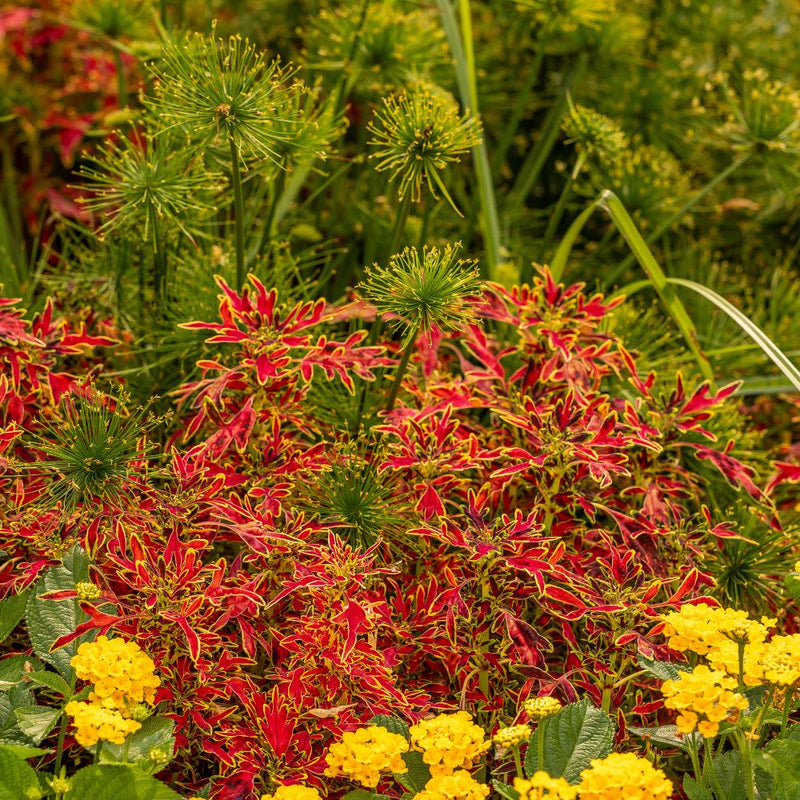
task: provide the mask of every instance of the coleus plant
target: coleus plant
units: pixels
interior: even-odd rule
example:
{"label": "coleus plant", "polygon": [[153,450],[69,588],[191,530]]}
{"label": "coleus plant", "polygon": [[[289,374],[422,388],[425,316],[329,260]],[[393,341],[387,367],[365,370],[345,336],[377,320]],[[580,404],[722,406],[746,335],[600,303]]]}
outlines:
{"label": "coleus plant", "polygon": [[[163,682],[156,699],[173,723],[179,758],[170,768],[174,785],[195,791],[206,785],[214,797],[247,797],[288,780],[323,784],[325,747],[342,732],[384,712],[415,720],[433,710],[464,706],[489,730],[532,695],[550,692],[571,703],[583,696],[616,717],[618,742],[629,724],[663,716],[652,677],[636,673],[639,658],[667,658],[667,647],[650,633],[660,613],[713,591],[706,559],[737,531],[706,508],[707,487],[715,480],[746,496],[766,524],[779,525],[755,472],[713,434],[713,419],[734,389],[660,387],[654,375],[639,375],[635,357],[603,326],[616,304],[557,283],[543,270],[531,285],[511,289],[456,280],[464,265],[452,260],[429,290],[461,285],[464,293],[440,326],[430,296],[418,295],[432,313],[393,308],[391,291],[370,311],[391,322],[403,313],[413,334],[399,343],[379,327],[370,334],[353,323],[370,313],[369,296],[347,306],[287,301],[254,278],[239,292],[220,281],[219,321],[191,321],[186,327],[209,332],[200,377],[178,391],[167,447],[158,447],[152,425],[113,425],[113,418],[139,420],[125,402],[84,388],[93,362],[78,350],[111,344],[53,319],[51,307],[30,329],[8,302],[2,307],[4,390],[13,400],[3,421],[1,479],[18,500],[4,511],[0,533],[4,593],[22,592],[76,543],[89,553],[95,598],[65,589],[86,616],[54,643],[57,649],[98,631],[134,639],[155,660]],[[63,481],[79,442],[101,444],[120,436],[124,447],[94,449],[95,460],[116,459],[100,483]],[[47,504],[46,494],[55,484],[67,488],[60,504]],[[12,646],[26,646],[20,632],[8,639]],[[115,413],[80,414],[84,406]],[[424,269],[425,257],[402,262]],[[383,400],[391,380],[394,406]]]}

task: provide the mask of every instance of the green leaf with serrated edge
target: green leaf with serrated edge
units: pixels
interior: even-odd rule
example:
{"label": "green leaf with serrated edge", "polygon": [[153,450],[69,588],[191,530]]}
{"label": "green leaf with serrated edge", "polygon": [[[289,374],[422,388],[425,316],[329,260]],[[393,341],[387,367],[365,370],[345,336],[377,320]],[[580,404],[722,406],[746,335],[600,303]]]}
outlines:
{"label": "green leaf with serrated edge", "polygon": [[677,680],[683,672],[691,671],[687,665],[664,662],[648,658],[639,653],[637,660],[637,664],[651,676],[660,680]]}
{"label": "green leaf with serrated edge", "polygon": [[648,728],[631,726],[627,727],[628,732],[634,735],[645,739],[652,744],[659,747],[674,748],[685,750],[687,746],[685,735],[678,735],[678,730],[676,725],[665,725],[661,726]]}
{"label": "green leaf with serrated edge", "polygon": [[346,793],[341,800],[390,800],[389,796],[377,793],[370,792],[363,789],[357,789]]}
{"label": "green leaf with serrated edge", "polygon": [[773,791],[771,795],[771,800],[796,800],[800,795],[800,741],[793,739],[778,739],[770,742],[762,752],[754,754],[756,764],[774,779]]}
{"label": "green leaf with serrated edge", "polygon": [[392,733],[398,734],[404,736],[407,740],[409,737],[409,727],[402,719],[388,715],[379,714],[374,716],[369,720],[368,724],[382,727]]}
{"label": "green leaf with serrated edge", "polygon": [[118,745],[107,742],[103,743],[100,753],[100,762],[117,764],[125,762],[133,763],[150,759],[151,750],[157,749],[163,751],[170,759],[174,751],[175,738],[173,734],[174,723],[170,720],[163,717],[153,716],[143,721],[140,729],[127,737],[124,745]]}
{"label": "green leaf with serrated edge", "polygon": [[35,744],[39,744],[51,730],[61,715],[62,710],[58,708],[52,708],[34,705],[29,707],[18,708],[14,711],[19,729]]}
{"label": "green leaf with serrated edge", "polygon": [[[747,800],[746,773],[741,754],[737,751],[728,751],[714,758],[713,764],[722,792],[722,797],[714,800]],[[771,776],[760,768],[755,771],[756,778],[757,796],[777,800],[770,795]],[[753,755],[757,756],[757,750]]]}
{"label": "green leaf with serrated edge", "polygon": [[54,752],[52,748],[48,749],[25,745],[10,744],[3,742],[0,745],[9,752],[24,760],[40,756],[49,754]]}
{"label": "green leaf with serrated edge", "polygon": [[16,627],[24,615],[29,592],[30,591],[26,590],[6,598],[0,601],[0,642],[4,641]]}
{"label": "green leaf with serrated edge", "polygon": [[45,666],[35,657],[15,654],[4,659],[0,660],[0,691],[4,691],[23,682],[28,674]]}
{"label": "green leaf with serrated edge", "polygon": [[408,772],[404,773],[400,773],[395,776],[402,785],[411,792],[416,793],[421,792],[431,777],[429,767],[424,763],[421,752],[411,751],[401,755],[408,768]]}
{"label": "green leaf with serrated edge", "polygon": [[64,555],[62,564],[47,569],[35,585],[27,604],[27,623],[30,639],[36,654],[44,661],[56,668],[71,684],[74,680],[74,672],[69,662],[83,641],[90,641],[95,634],[90,632],[59,649],[51,652],[52,646],[57,639],[74,631],[77,626],[89,618],[81,611],[77,599],[55,600],[42,599],[41,595],[55,591],[74,590],[77,582],[89,582],[89,560],[80,546],[75,546]]}
{"label": "green leaf with serrated edge", "polygon": [[70,789],[64,796],[67,800],[181,800],[181,796],[158,780],[137,770],[135,766],[119,765],[93,765],[80,770],[72,777]]}
{"label": "green leaf with serrated edge", "polygon": [[499,795],[507,800],[519,800],[519,793],[511,785],[495,779],[492,783],[495,790]]}
{"label": "green leaf with serrated edge", "polygon": [[72,692],[69,686],[59,673],[47,670],[38,670],[27,675],[28,679],[34,684],[50,689],[65,698],[71,696]]}
{"label": "green leaf with serrated edge", "polygon": [[13,752],[4,746],[0,745],[0,793],[0,800],[23,800],[40,787],[35,771],[22,759]]}
{"label": "green leaf with serrated edge", "polygon": [[[0,694],[0,744],[9,745],[31,746],[33,744],[27,736],[19,729],[16,715],[15,714],[15,708],[22,707],[21,704],[12,702],[11,693]],[[32,705],[32,698],[26,693],[29,701],[27,705]]]}
{"label": "green leaf with serrated edge", "polygon": [[695,779],[688,775],[685,775],[683,782],[683,790],[689,800],[714,800],[713,795],[711,792],[699,784]]}
{"label": "green leaf with serrated edge", "polygon": [[614,733],[614,727],[608,715],[590,704],[588,700],[584,700],[566,707],[546,720],[546,725],[539,724],[529,741],[525,762],[525,772],[529,777],[537,768],[538,739],[544,729],[544,770],[554,777],[563,777],[570,783],[576,783],[582,770],[588,768],[592,759],[605,757],[611,752]]}

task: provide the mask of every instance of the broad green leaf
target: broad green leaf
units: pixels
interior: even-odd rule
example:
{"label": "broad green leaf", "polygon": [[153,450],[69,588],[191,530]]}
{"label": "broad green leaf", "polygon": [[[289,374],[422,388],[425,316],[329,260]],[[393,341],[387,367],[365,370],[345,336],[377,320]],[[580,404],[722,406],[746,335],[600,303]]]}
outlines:
{"label": "broad green leaf", "polygon": [[649,728],[629,726],[628,732],[645,739],[649,742],[656,746],[670,748],[686,749],[686,741],[684,735],[678,735],[677,725],[665,725]]}
{"label": "broad green leaf", "polygon": [[[715,800],[747,800],[747,781],[745,768],[741,755],[738,751],[728,751],[714,758],[713,763],[720,785],[723,791],[722,797]],[[770,791],[771,777],[767,772],[756,768],[755,773],[756,786],[758,790],[755,796],[767,798],[771,800],[789,800],[789,798],[773,798]],[[792,800],[796,800],[796,796],[792,796]],[[758,751],[753,755],[758,757]]]}
{"label": "broad green leaf", "polygon": [[769,743],[761,753],[756,753],[756,764],[775,779],[771,800],[796,800],[800,795],[800,741],[793,739],[778,739]]}
{"label": "broad green leaf", "polygon": [[0,744],[0,800],[24,800],[29,794],[40,787],[35,771],[22,759],[13,752],[4,746]]}
{"label": "broad green leaf", "polygon": [[714,800],[713,794],[707,789],[700,785],[695,779],[688,775],[685,775],[683,782],[683,790],[689,800]]}
{"label": "broad green leaf", "polygon": [[363,789],[357,789],[346,793],[341,800],[390,800],[389,796],[377,793],[370,792]]}
{"label": "broad green leaf", "polygon": [[29,634],[34,650],[41,659],[56,668],[70,683],[74,681],[74,671],[70,665],[70,661],[77,651],[79,644],[92,639],[95,633],[89,633],[63,647],[51,652],[52,646],[57,639],[74,631],[77,626],[89,618],[81,611],[77,599],[70,599],[57,601],[42,599],[43,594],[56,591],[73,590],[79,581],[89,581],[89,560],[81,548],[76,545],[64,555],[62,564],[49,568],[35,585],[27,605],[27,622]]}
{"label": "broad green leaf", "polygon": [[143,773],[131,766],[121,765],[93,765],[80,770],[73,776],[70,789],[65,796],[68,800],[181,800],[181,796],[153,777]]}
{"label": "broad green leaf", "polygon": [[53,752],[53,749],[40,748],[26,745],[21,745],[2,743],[1,746],[9,752],[24,760],[48,754]]}
{"label": "broad green leaf", "polygon": [[585,700],[572,704],[546,720],[546,725],[539,725],[529,741],[525,762],[526,775],[530,776],[537,768],[538,741],[544,729],[544,769],[553,777],[564,777],[569,783],[576,783],[582,770],[588,768],[592,759],[605,757],[611,752],[614,732],[614,727],[608,715]]}
{"label": "broad green leaf", "polygon": [[59,708],[52,708],[34,705],[28,707],[18,708],[14,711],[19,729],[35,744],[39,744],[51,730],[63,711]]}
{"label": "broad green leaf", "polygon": [[16,627],[24,615],[29,592],[30,591],[26,590],[6,598],[0,601],[0,642],[6,639]]}
{"label": "broad green leaf", "polygon": [[409,726],[402,720],[393,716],[380,714],[374,716],[369,720],[369,724],[379,726],[384,728],[390,732],[401,735],[407,739],[409,738]]}
{"label": "broad green leaf", "polygon": [[161,751],[171,758],[174,751],[175,738],[173,734],[174,723],[170,720],[163,717],[153,716],[143,721],[140,729],[126,738],[126,744],[118,745],[107,742],[103,744],[100,755],[101,762],[117,764],[125,762],[130,763],[151,760],[151,751],[156,749]]}
{"label": "broad green leaf", "polygon": [[418,793],[422,791],[431,777],[429,767],[424,763],[421,752],[411,751],[404,753],[402,757],[408,768],[408,772],[396,775],[399,782],[412,793]]}
{"label": "broad green leaf", "polygon": [[499,795],[507,800],[519,800],[519,793],[511,785],[495,779],[492,783],[495,790]]}
{"label": "broad green leaf", "polygon": [[44,665],[35,657],[15,654],[4,659],[0,660],[0,691],[7,690],[21,683],[32,672],[42,668]]}
{"label": "broad green leaf", "polygon": [[33,683],[50,689],[63,697],[71,697],[72,691],[67,683],[58,673],[47,670],[38,670],[31,673],[27,676]]}
{"label": "broad green leaf", "polygon": [[687,666],[650,659],[639,653],[637,660],[638,665],[651,676],[660,680],[677,680],[683,672],[689,671]]}

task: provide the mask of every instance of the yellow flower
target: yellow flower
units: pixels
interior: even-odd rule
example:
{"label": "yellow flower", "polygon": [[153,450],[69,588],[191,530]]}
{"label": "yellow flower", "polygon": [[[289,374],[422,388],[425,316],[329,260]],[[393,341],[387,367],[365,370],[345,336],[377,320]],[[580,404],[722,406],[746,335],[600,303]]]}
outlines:
{"label": "yellow flower", "polygon": [[467,770],[457,770],[451,773],[434,776],[427,782],[424,790],[416,795],[414,800],[485,800],[491,791],[487,785],[477,783]]}
{"label": "yellow flower", "polygon": [[751,643],[759,643],[765,640],[769,628],[775,625],[775,620],[765,619],[760,622],[751,619],[746,612],[741,610],[711,607],[703,604],[697,605],[685,605],[678,611],[663,616],[664,627],[663,632],[668,639],[670,648],[683,652],[687,650],[704,656],[716,647],[728,641]]}
{"label": "yellow flower", "polygon": [[578,788],[580,800],[621,800],[621,798],[635,798],[639,800],[668,800],[672,795],[673,787],[672,783],[661,770],[654,767],[651,762],[632,753],[613,753],[603,759],[595,759],[590,762],[590,768],[583,770]]}
{"label": "yellow flower", "polygon": [[[706,657],[712,669],[724,672],[738,680],[740,667],[739,660],[739,644],[731,640],[716,644]],[[742,677],[746,686],[751,687],[758,686],[765,682],[762,663],[762,654],[766,644],[761,642],[745,645],[742,664]]]}
{"label": "yellow flower", "polygon": [[401,754],[409,750],[409,744],[403,736],[391,732],[380,726],[372,725],[367,727],[344,733],[341,742],[331,745],[327,757],[327,767],[324,774],[330,777],[346,776],[359,782],[363,785],[372,788],[376,786],[382,773],[387,772],[399,775],[408,771]]}
{"label": "yellow flower", "polygon": [[76,593],[81,600],[93,600],[99,598],[101,594],[101,589],[92,582],[78,582],[76,585]]}
{"label": "yellow flower", "polygon": [[537,771],[527,780],[516,777],[513,783],[514,789],[519,793],[519,800],[575,800],[577,796],[577,788],[570,785],[564,778],[553,778],[543,771]]}
{"label": "yellow flower", "polygon": [[527,699],[524,704],[524,709],[531,720],[538,720],[553,715],[562,709],[562,704],[555,698],[548,696]]}
{"label": "yellow flower", "polygon": [[76,727],[75,737],[76,741],[85,747],[91,747],[101,740],[121,745],[128,734],[134,733],[142,727],[140,723],[123,717],[117,710],[109,709],[93,703],[70,701],[65,708],[66,713],[73,718],[72,723]]}
{"label": "yellow flower", "polygon": [[713,671],[705,665],[699,665],[690,673],[682,673],[678,679],[665,681],[662,687],[666,707],[680,712],[676,720],[677,729],[685,734],[698,730],[704,737],[711,738],[717,735],[720,722],[747,708],[748,702],[743,696],[733,691],[737,684],[734,678],[720,671]]}
{"label": "yellow flower", "polygon": [[289,785],[279,785],[273,795],[265,794],[261,796],[261,800],[320,800],[321,796],[316,788],[306,786],[299,784],[291,784]]}
{"label": "yellow flower", "polygon": [[780,635],[775,636],[761,649],[759,661],[763,675],[764,681],[780,686],[790,686],[800,680],[800,634],[782,636]]}
{"label": "yellow flower", "polygon": [[129,706],[143,702],[152,703],[161,680],[155,675],[154,661],[134,642],[100,635],[95,641],[82,643],[70,662],[80,679],[95,683],[88,700],[110,710],[126,710]]}
{"label": "yellow flower", "polygon": [[503,747],[515,747],[530,738],[532,731],[531,726],[523,724],[503,728],[497,731],[493,738],[493,742],[497,745]]}
{"label": "yellow flower", "polygon": [[423,761],[429,765],[431,775],[435,777],[451,774],[457,769],[471,769],[475,761],[490,747],[490,742],[484,740],[484,731],[472,722],[472,717],[466,710],[449,714],[443,714],[431,719],[423,720],[410,728],[410,735],[413,747],[423,753]]}

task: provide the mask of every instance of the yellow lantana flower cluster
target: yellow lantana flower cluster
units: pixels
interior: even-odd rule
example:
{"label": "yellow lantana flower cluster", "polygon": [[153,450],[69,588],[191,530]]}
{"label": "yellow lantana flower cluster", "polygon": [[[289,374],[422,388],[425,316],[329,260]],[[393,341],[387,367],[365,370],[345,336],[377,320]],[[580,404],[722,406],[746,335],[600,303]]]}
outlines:
{"label": "yellow lantana flower cluster", "polygon": [[316,788],[307,786],[301,784],[279,785],[272,795],[265,794],[261,796],[261,800],[321,800],[321,796]]}
{"label": "yellow lantana flower cluster", "polygon": [[549,696],[541,696],[543,697],[530,698],[524,702],[523,708],[531,720],[536,720],[551,716],[562,709],[562,705],[556,698]]}
{"label": "yellow lantana flower cluster", "polygon": [[122,711],[138,703],[152,703],[161,681],[155,673],[154,661],[134,642],[100,635],[94,642],[83,642],[70,662],[79,679],[94,683],[94,688],[88,699],[107,708],[114,708]]}
{"label": "yellow lantana flower cluster", "polygon": [[78,743],[85,747],[95,746],[100,740],[122,745],[127,734],[134,733],[141,728],[141,724],[134,720],[126,718],[119,712],[91,702],[71,701],[65,707],[66,713],[73,718],[72,722],[76,729],[75,738]]}
{"label": "yellow lantana flower cluster", "polygon": [[493,737],[493,742],[500,747],[512,747],[517,746],[528,740],[531,736],[532,730],[529,725],[521,724],[503,728],[497,731]]}
{"label": "yellow lantana flower cluster", "polygon": [[426,784],[424,790],[416,795],[414,800],[484,800],[489,796],[490,790],[488,786],[477,782],[468,771],[461,769],[453,772],[432,777]]}
{"label": "yellow lantana flower cluster", "polygon": [[691,673],[683,673],[678,679],[665,681],[662,687],[666,707],[680,712],[676,720],[677,729],[685,734],[698,730],[701,735],[707,738],[715,737],[719,730],[719,723],[748,707],[748,702],[743,696],[733,691],[737,684],[736,680],[723,672],[709,669],[707,665],[697,665]]}
{"label": "yellow lantana flower cluster", "polygon": [[774,636],[766,645],[760,649],[759,660],[765,682],[784,687],[792,686],[800,680],[800,634]]}
{"label": "yellow lantana flower cluster", "polygon": [[[327,767],[324,774],[329,777],[344,776],[355,780],[367,787],[373,788],[377,785],[382,773],[402,774],[408,771],[401,755],[409,750],[409,744],[403,736],[393,733],[378,725],[371,725],[352,732],[344,733],[341,741],[331,745],[327,757]],[[305,798],[294,798],[291,800],[305,800]]]}
{"label": "yellow lantana flower cluster", "polygon": [[577,788],[571,785],[562,777],[554,778],[544,771],[537,771],[528,780],[516,777],[512,785],[519,795],[519,800],[577,800]]}
{"label": "yellow lantana flower cluster", "polygon": [[671,648],[680,651],[688,650],[701,655],[706,655],[730,641],[754,644],[765,640],[770,628],[775,625],[776,620],[764,619],[760,622],[751,619],[744,610],[718,608],[700,604],[698,605],[684,605],[679,611],[670,613],[663,617],[664,627],[663,631]]}
{"label": "yellow lantana flower cluster", "polygon": [[491,745],[491,741],[486,741],[483,729],[473,723],[471,715],[465,711],[459,711],[451,714],[443,714],[420,722],[410,728],[410,738],[415,749],[422,752],[424,762],[429,766],[431,775],[435,777],[452,774],[455,769],[470,770],[475,762]]}
{"label": "yellow lantana flower cluster", "polygon": [[73,719],[76,742],[89,748],[101,740],[123,745],[126,736],[139,730],[143,703],[152,703],[161,680],[156,676],[154,663],[135,642],[99,635],[95,641],[82,643],[70,662],[79,679],[92,682],[94,686],[88,697],[88,702],[70,701],[64,709]]}
{"label": "yellow lantana flower cluster", "polygon": [[[735,678],[737,683],[740,677],[746,686],[751,687],[770,684],[783,690],[800,685],[800,634],[786,635],[774,635],[768,640],[769,631],[777,622],[773,619],[762,618],[760,622],[753,620],[743,611],[705,606],[687,605],[663,618],[665,634],[672,649],[693,652],[704,657],[713,671]],[[710,731],[713,726],[709,724],[705,728]]]}
{"label": "yellow lantana flower cluster", "polygon": [[581,772],[581,781],[578,787],[580,800],[643,800],[668,800],[672,797],[673,785],[662,770],[655,768],[651,762],[632,753],[613,753],[605,758],[592,760],[589,767]]}

